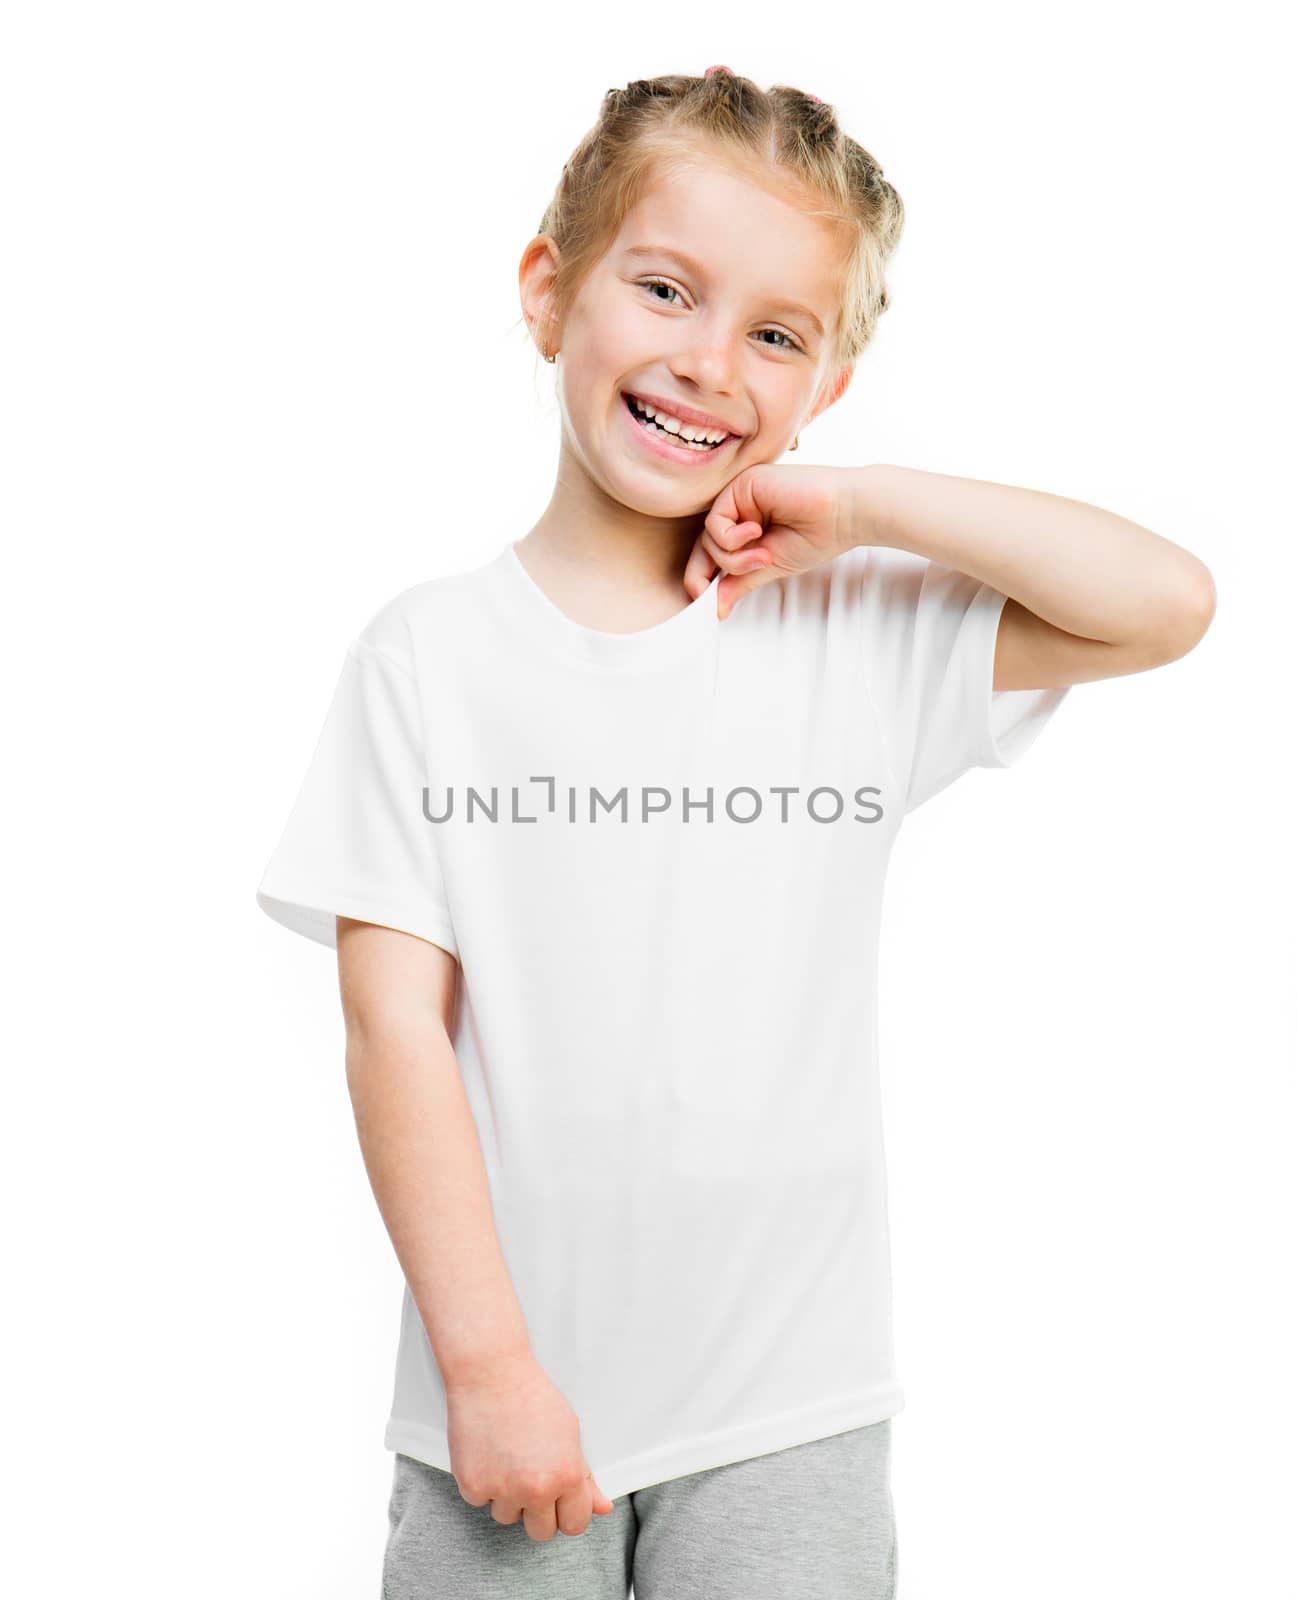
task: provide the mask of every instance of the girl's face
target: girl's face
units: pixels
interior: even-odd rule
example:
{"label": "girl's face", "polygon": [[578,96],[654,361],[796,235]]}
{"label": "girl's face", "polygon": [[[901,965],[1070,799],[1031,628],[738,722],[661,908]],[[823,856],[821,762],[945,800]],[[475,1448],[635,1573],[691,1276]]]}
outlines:
{"label": "girl's face", "polygon": [[[621,503],[651,515],[678,516],[709,506],[723,487],[747,466],[777,459],[808,420],[843,393],[851,373],[828,371],[837,319],[842,242],[827,223],[752,181],[721,161],[668,176],[628,214],[616,239],[582,286],[557,336],[564,445],[594,482]],[[693,429],[701,444],[680,443],[680,433],[647,427],[634,415],[628,396],[636,396]],[[553,257],[539,251],[523,258],[533,315]],[[705,435],[720,431],[727,437],[715,447]]]}

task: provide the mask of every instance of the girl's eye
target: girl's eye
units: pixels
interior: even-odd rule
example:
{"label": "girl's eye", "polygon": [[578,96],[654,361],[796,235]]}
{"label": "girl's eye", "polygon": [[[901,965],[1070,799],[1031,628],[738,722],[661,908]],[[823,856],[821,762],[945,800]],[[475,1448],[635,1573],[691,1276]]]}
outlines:
{"label": "girl's eye", "polygon": [[[675,286],[664,280],[656,279],[642,280],[641,286],[646,288],[661,287],[669,289],[672,293],[679,294],[680,292]],[[669,301],[664,301],[664,303],[672,303]]]}
{"label": "girl's eye", "polygon": [[785,345],[776,346],[776,348],[800,348],[796,341],[779,329],[768,328],[760,330],[763,333],[772,333],[787,341]]}
{"label": "girl's eye", "polygon": [[[775,345],[774,348],[800,349],[798,342],[780,329],[766,328],[759,332],[775,334],[786,343],[779,345]],[[649,289],[660,287],[667,289],[678,296],[680,292],[677,287],[666,280],[654,278],[640,281],[640,286]],[[662,303],[673,304],[669,299],[662,299]]]}

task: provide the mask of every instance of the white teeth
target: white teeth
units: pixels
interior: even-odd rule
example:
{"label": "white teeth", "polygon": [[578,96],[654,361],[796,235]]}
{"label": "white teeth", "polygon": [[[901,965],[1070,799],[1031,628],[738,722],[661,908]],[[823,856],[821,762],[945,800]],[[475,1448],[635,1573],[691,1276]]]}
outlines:
{"label": "white teeth", "polygon": [[716,445],[730,437],[726,431],[709,430],[685,424],[669,414],[660,412],[651,406],[632,397],[633,406],[649,420],[655,421],[660,428],[692,444]]}

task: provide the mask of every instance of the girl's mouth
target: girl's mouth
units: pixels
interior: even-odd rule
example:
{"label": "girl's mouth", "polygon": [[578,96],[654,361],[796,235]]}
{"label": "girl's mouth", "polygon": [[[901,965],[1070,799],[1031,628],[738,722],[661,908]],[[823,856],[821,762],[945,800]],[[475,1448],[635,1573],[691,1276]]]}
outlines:
{"label": "girl's mouth", "polygon": [[644,415],[640,402],[627,392],[621,392],[625,409],[639,435],[652,445],[657,453],[667,455],[674,460],[701,459],[727,449],[736,442],[739,436],[731,434],[717,444],[706,441],[691,442],[664,428]]}

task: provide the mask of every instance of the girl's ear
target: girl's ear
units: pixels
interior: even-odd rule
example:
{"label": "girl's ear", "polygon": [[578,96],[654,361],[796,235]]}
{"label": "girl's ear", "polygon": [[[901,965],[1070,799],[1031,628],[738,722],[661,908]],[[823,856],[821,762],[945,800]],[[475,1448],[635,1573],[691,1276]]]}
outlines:
{"label": "girl's ear", "polygon": [[830,387],[824,391],[807,419],[807,423],[820,414],[839,399],[849,386],[854,370],[852,366],[844,366],[839,370]]}
{"label": "girl's ear", "polygon": [[526,245],[519,266],[519,287],[524,317],[538,344],[547,350],[555,350],[557,343],[549,312],[551,295],[557,272],[557,248],[548,235],[537,235]]}

